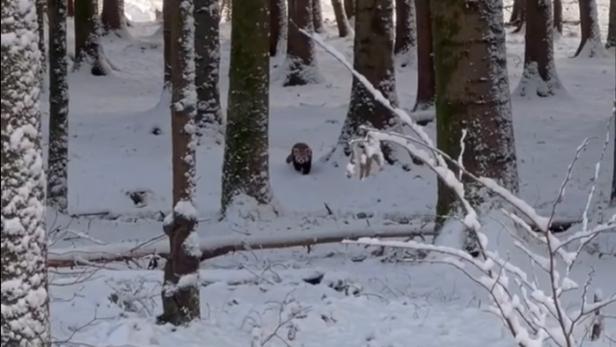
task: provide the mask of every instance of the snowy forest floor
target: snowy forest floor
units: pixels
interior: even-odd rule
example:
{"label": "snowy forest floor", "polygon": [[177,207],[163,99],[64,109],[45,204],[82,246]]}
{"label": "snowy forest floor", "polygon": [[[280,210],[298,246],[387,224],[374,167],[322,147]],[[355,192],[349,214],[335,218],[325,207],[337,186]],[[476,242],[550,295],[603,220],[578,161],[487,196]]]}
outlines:
{"label": "snowy forest floor", "polygon": [[[127,264],[110,264],[105,268],[78,269],[52,273],[52,327],[55,340],[98,346],[250,346],[253,333],[282,337],[272,337],[264,346],[457,347],[511,347],[515,345],[496,317],[485,312],[488,295],[455,270],[441,266],[409,263],[384,263],[368,254],[375,249],[349,245],[320,245],[309,254],[303,248],[237,253],[202,264],[202,320],[180,333],[154,324],[154,317],[161,311],[159,294],[162,271],[127,270]],[[159,216],[171,209],[171,144],[168,100],[162,99],[163,45],[160,24],[148,22],[159,3],[151,0],[127,0],[127,14],[134,22],[127,37],[108,36],[104,40],[104,51],[117,71],[106,77],[94,77],[84,70],[70,75],[69,213],[74,217],[49,213],[48,229],[75,232],[58,240],[51,249],[155,238],[163,232]],[[279,218],[262,215],[256,223],[239,218],[219,223],[213,218],[219,207],[223,147],[205,139],[198,149],[198,206],[201,216],[199,231],[201,238],[228,235],[294,233],[305,235],[312,231],[335,230],[343,227],[378,228],[402,217],[432,220],[435,211],[436,179],[425,167],[414,166],[410,172],[389,168],[363,181],[346,178],[344,169],[316,161],[311,175],[300,176],[283,162],[292,145],[298,141],[310,143],[318,159],[334,145],[346,114],[352,77],[332,57],[318,48],[318,65],[327,81],[317,85],[282,88],[281,70],[283,55],[272,60],[270,131],[270,172],[274,195],[285,214]],[[583,210],[606,133],[616,83],[614,57],[570,59],[578,45],[578,27],[566,26],[566,33],[555,42],[557,72],[565,88],[561,95],[547,99],[513,99],[514,123],[521,184],[520,196],[545,215],[550,210],[577,146],[586,138],[593,139],[575,167],[564,198],[557,211],[557,216],[578,218]],[[610,293],[616,289],[616,258],[585,255],[572,276],[582,281],[591,268],[595,271],[594,285]],[[608,154],[603,162],[596,196],[590,211],[594,223],[608,219],[615,210],[606,210],[613,157]],[[516,88],[522,72],[524,34],[508,35],[510,89]],[[416,67],[397,68],[397,91],[402,107],[411,108],[415,99]],[[324,38],[351,59],[353,39],[336,37],[331,8],[323,2],[327,33]],[[221,94],[224,111],[226,101],[230,24],[221,23]],[[523,262],[502,230],[493,230],[489,235],[500,252],[511,252],[511,260]],[[606,337],[594,346],[616,346],[616,320],[606,319]],[[607,28],[608,0],[598,0],[602,30]],[[137,208],[128,195],[135,191],[145,192],[145,206]],[[567,19],[577,18],[577,5],[567,4]],[[304,281],[324,276],[318,285]],[[433,123],[425,128],[432,137],[435,131]],[[151,134],[154,127],[163,131],[158,135]],[[610,307],[607,314],[616,315],[616,308]],[[604,249],[616,249],[616,241]]]}

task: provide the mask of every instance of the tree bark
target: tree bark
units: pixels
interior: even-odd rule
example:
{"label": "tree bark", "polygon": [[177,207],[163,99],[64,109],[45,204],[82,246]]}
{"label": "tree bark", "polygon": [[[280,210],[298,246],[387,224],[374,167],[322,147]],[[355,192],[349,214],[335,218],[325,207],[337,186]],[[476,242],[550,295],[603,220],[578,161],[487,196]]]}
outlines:
{"label": "tree bark", "polygon": [[411,63],[416,49],[416,34],[415,17],[416,19],[414,0],[396,0],[396,29],[394,49],[394,54],[400,58],[401,58],[401,66],[404,67]]}
{"label": "tree bark", "polygon": [[74,17],[75,13],[74,4],[74,0],[67,0],[68,17]]}
{"label": "tree bark", "polygon": [[67,75],[67,8],[66,1],[50,1],[48,9],[49,33],[49,146],[47,160],[47,183],[48,205],[63,213],[67,213],[68,207],[68,144],[69,140],[68,125],[69,97]]}
{"label": "tree bark", "polygon": [[241,196],[251,198],[261,205],[268,205],[272,200],[269,176],[268,134],[269,130],[269,53],[268,0],[233,0],[232,7],[231,51],[230,56],[227,120],[223,164],[221,204],[221,217],[225,217],[229,207],[236,204]]}
{"label": "tree bark", "polygon": [[343,6],[342,0],[332,0],[331,2],[335,17],[338,30],[339,37],[346,37],[351,33],[351,29],[345,10]]}
{"label": "tree bark", "polygon": [[563,31],[563,7],[562,0],[554,0],[553,3],[553,26],[556,31],[560,34],[562,35]]}
{"label": "tree bark", "polygon": [[126,22],[124,0],[103,0],[103,6],[101,16],[101,20],[103,28],[105,32],[113,31],[122,30],[126,28]]}
{"label": "tree bark", "polygon": [[219,84],[220,68],[220,37],[219,33],[220,13],[220,9],[218,0],[194,0],[195,7],[194,12],[195,30],[196,30],[194,39],[195,51],[195,63],[196,71],[195,82],[198,102],[197,106],[196,123],[200,133],[209,126],[216,133],[221,133],[222,117],[220,98]]}
{"label": "tree bark", "polygon": [[417,40],[417,68],[418,72],[417,79],[417,94],[413,112],[427,110],[434,107],[435,93],[435,75],[434,68],[433,47],[432,26],[430,4],[430,0],[415,0],[416,14]]}
{"label": "tree bark", "polygon": [[[393,2],[389,0],[358,0],[356,10],[353,68],[362,75],[395,106],[399,103],[395,89],[396,81],[395,77],[393,43]],[[341,151],[345,157],[350,156],[351,150],[348,141],[360,135],[360,126],[368,125],[378,129],[385,129],[399,130],[400,125],[395,116],[386,108],[374,99],[373,94],[360,82],[353,77],[349,108],[336,146],[326,158],[336,166],[341,164],[334,158],[334,154]],[[383,146],[384,155],[389,164],[394,164],[397,160],[390,146]]]}
{"label": "tree bark", "polygon": [[269,0],[270,22],[270,56],[273,57],[277,55],[279,47],[280,47],[286,37],[286,34],[288,29],[287,24],[287,11],[286,0]]}
{"label": "tree bark", "polygon": [[176,44],[172,65],[172,91],[171,114],[172,138],[173,210],[171,217],[164,222],[163,230],[169,239],[170,255],[164,269],[164,284],[162,292],[163,314],[156,319],[160,324],[169,323],[176,325],[181,325],[200,318],[199,290],[200,286],[198,278],[200,252],[198,248],[199,242],[196,231],[197,225],[197,212],[194,205],[196,186],[196,165],[195,160],[197,141],[195,118],[196,114],[196,106],[193,95],[196,93],[194,85],[195,65],[194,41],[193,0],[181,0],[174,4],[170,14],[172,39]]}
{"label": "tree bark", "polygon": [[47,10],[47,0],[36,0],[37,25],[38,25],[37,29],[39,50],[41,54],[41,72],[39,75],[41,78],[41,87],[44,83],[44,76],[47,71],[47,61],[45,33],[45,14]]}
{"label": "tree bark", "polygon": [[515,92],[518,96],[533,96],[546,97],[556,95],[562,87],[557,74],[554,60],[553,41],[554,32],[551,15],[551,0],[525,0],[527,12],[526,16],[525,47],[524,66],[523,75]]}
{"label": "tree bark", "polygon": [[615,89],[612,113],[612,119],[614,130],[614,139],[613,160],[613,172],[612,185],[610,199],[610,204],[615,207],[616,203],[616,87]]}
{"label": "tree bark", "polygon": [[595,57],[604,56],[604,47],[601,41],[601,34],[599,25],[596,0],[578,0],[580,17],[581,37],[580,44],[575,54],[575,58],[584,52],[584,56],[591,58]]}
{"label": "tree bark", "polygon": [[78,70],[84,62],[90,65],[92,74],[96,76],[103,76],[108,74],[106,61],[104,59],[100,39],[100,22],[98,14],[98,0],[91,0],[87,1],[76,1],[75,6],[75,59],[74,70]]}
{"label": "tree bark", "polygon": [[610,0],[609,14],[609,18],[608,31],[606,43],[606,50],[616,46],[616,0]]}
{"label": "tree bark", "polygon": [[[478,176],[490,177],[515,194],[519,187],[508,78],[502,0],[488,0],[476,2],[453,0],[431,0],[436,87],[437,147],[456,159],[461,152],[460,141],[463,129],[467,130],[462,164],[468,171]],[[459,204],[450,190],[444,183],[438,182],[437,224],[442,224],[447,218],[460,213]],[[492,207],[496,200],[487,198],[482,192],[481,186],[464,177],[467,198],[481,212]],[[473,239],[467,237],[465,247],[470,251],[476,246]],[[453,164],[450,170],[457,171]]]}
{"label": "tree bark", "polygon": [[231,21],[232,13],[232,0],[221,0],[221,16],[225,19],[226,23]]}
{"label": "tree bark", "polygon": [[171,39],[171,24],[172,20],[171,16],[173,11],[173,0],[163,0],[162,8],[163,16],[163,31],[164,53],[164,88],[167,89],[170,87],[172,70],[173,48],[173,43]]}
{"label": "tree bark", "polygon": [[294,23],[288,26],[287,54],[285,59],[286,77],[283,86],[298,86],[319,83],[322,79],[316,63],[316,55],[314,43],[310,38],[300,32],[300,29],[310,32],[314,32],[312,15],[313,13],[312,6],[313,0],[288,0],[289,23]]}
{"label": "tree bark", "polygon": [[1,7],[2,60],[1,73],[1,165],[1,225],[0,232],[2,243],[0,261],[1,300],[2,304],[1,321],[1,346],[51,347],[49,302],[46,261],[47,257],[47,240],[45,228],[45,180],[42,164],[43,158],[41,126],[41,114],[38,106],[40,95],[40,60],[38,42],[36,1],[19,1],[1,0]]}
{"label": "tree bark", "polygon": [[312,13],[313,27],[315,32],[318,33],[324,33],[323,20],[322,7],[321,0],[310,0],[312,7]]}
{"label": "tree bark", "polygon": [[525,0],[513,0],[513,5],[511,15],[509,20],[508,25],[513,26],[519,27],[524,23],[525,19],[526,10],[525,7]]}
{"label": "tree bark", "polygon": [[346,15],[347,19],[350,20],[355,17],[356,11],[356,0],[343,0],[344,2],[344,8]]}

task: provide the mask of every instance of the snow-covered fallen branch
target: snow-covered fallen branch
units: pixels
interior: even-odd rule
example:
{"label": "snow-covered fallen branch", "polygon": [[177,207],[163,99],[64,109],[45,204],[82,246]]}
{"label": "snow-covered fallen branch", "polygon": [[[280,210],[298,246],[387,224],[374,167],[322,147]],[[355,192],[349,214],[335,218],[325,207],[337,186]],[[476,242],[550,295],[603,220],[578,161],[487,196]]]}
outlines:
{"label": "snow-covered fallen branch", "polygon": [[[343,242],[370,245],[412,249],[446,255],[445,259],[429,258],[433,262],[448,264],[460,270],[490,293],[492,298],[492,310],[500,318],[520,347],[541,347],[549,340],[559,347],[580,347],[575,335],[586,319],[603,307],[616,302],[616,293],[592,303],[588,302],[587,293],[591,283],[590,279],[581,287],[569,277],[570,270],[585,246],[601,233],[616,232],[616,225],[606,224],[589,229],[587,213],[593,196],[601,161],[596,164],[594,181],[583,216],[582,229],[562,242],[549,229],[554,216],[554,209],[549,217],[541,216],[528,204],[489,178],[475,176],[465,170],[462,164],[436,148],[428,136],[405,111],[392,106],[386,98],[347,62],[343,55],[327,44],[317,35],[302,31],[335,58],[353,74],[378,101],[399,117],[402,122],[414,131],[417,137],[365,127],[366,137],[351,142],[354,153],[353,159],[347,167],[347,174],[352,176],[358,168],[362,170],[373,161],[378,163],[382,157],[381,142],[395,143],[405,149],[413,156],[423,161],[454,193],[461,205],[463,215],[460,219],[467,231],[477,242],[480,257],[474,257],[458,248],[423,244],[415,241],[402,242],[373,239],[348,240]],[[465,196],[465,188],[460,177],[447,167],[448,162],[472,180],[480,184],[509,204],[515,213],[501,210],[509,217],[511,237],[518,238],[514,230],[519,230],[547,248],[547,255],[541,255],[531,251],[523,241],[518,241],[513,244],[545,273],[549,280],[548,288],[542,289],[536,277],[528,276],[522,269],[488,248],[488,238],[482,231],[481,221],[492,215],[493,211],[481,211],[481,217]],[[581,303],[575,312],[565,309],[561,300],[562,294],[575,289],[582,289]],[[569,252],[566,246],[578,243],[575,251]],[[609,137],[609,131],[600,157],[603,158]],[[570,177],[572,162],[565,179],[564,186]],[[555,204],[559,202],[565,192],[562,188]],[[521,297],[511,288],[512,284],[520,290]],[[535,232],[531,225],[539,229],[540,233]],[[488,227],[496,227],[487,223]]]}
{"label": "snow-covered fallen branch", "polygon": [[[258,236],[245,236],[234,234],[229,236],[215,237],[202,237],[199,245],[202,252],[201,261],[224,255],[232,252],[265,249],[287,248],[329,243],[338,243],[346,239],[358,239],[364,237],[378,237],[382,238],[403,237],[417,237],[433,235],[433,225],[420,226],[412,224],[376,228],[305,231],[301,233],[290,232]],[[101,262],[128,261],[154,254],[165,256],[169,253],[169,244],[165,238],[160,237],[152,241],[126,242],[115,244],[84,246],[61,249],[50,249],[48,256],[48,267],[64,267]]]}

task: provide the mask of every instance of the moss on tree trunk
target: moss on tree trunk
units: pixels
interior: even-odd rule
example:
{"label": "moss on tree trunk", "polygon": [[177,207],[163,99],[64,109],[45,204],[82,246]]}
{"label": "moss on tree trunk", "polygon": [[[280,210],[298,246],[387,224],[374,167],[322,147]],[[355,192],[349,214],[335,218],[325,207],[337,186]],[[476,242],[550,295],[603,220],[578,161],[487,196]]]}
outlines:
{"label": "moss on tree trunk", "polygon": [[269,179],[268,131],[269,127],[269,35],[268,0],[232,0],[232,21],[227,118],[223,164],[221,206],[221,216],[225,216],[228,208],[239,194],[254,198],[259,204],[269,204],[272,198]]}
{"label": "moss on tree trunk", "polygon": [[[456,159],[461,151],[460,141],[463,129],[467,130],[463,160],[464,167],[473,174],[492,178],[514,193],[518,191],[518,178],[506,61],[505,36],[501,0],[471,1],[449,0],[433,0],[431,4],[436,83],[437,147]],[[451,216],[459,212],[455,197],[447,186],[439,182],[438,189],[437,216]],[[465,178],[467,198],[477,207],[492,200],[486,200],[479,186]],[[453,172],[458,171],[452,166]],[[439,223],[444,220],[437,218]]]}

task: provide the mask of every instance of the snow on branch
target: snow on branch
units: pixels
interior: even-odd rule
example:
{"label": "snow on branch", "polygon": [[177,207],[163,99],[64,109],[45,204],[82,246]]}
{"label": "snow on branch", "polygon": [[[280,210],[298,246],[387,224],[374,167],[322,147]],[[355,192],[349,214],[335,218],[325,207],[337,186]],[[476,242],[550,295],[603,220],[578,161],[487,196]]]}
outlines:
{"label": "snow on branch", "polygon": [[[295,233],[282,233],[266,235],[252,235],[241,237],[237,235],[201,238],[198,245],[201,252],[201,262],[236,251],[242,251],[296,247],[318,244],[333,243],[338,243],[346,239],[358,239],[364,237],[378,237],[382,238],[401,237],[420,237],[433,235],[433,226],[429,225],[423,226],[416,224],[408,224],[383,227],[379,229],[372,228],[360,229],[342,229]],[[169,242],[163,235],[145,242],[126,242],[114,244],[84,246],[62,249],[50,249],[48,256],[48,267],[68,267],[76,265],[90,265],[96,262],[131,261],[132,259],[141,258],[154,254],[165,256],[169,254]]]}
{"label": "snow on branch", "polygon": [[[547,340],[560,347],[580,347],[575,335],[586,319],[603,307],[616,302],[616,294],[592,303],[587,301],[587,293],[591,283],[590,277],[582,287],[569,277],[569,272],[585,245],[601,233],[616,231],[616,225],[606,224],[588,230],[587,211],[594,192],[601,161],[596,165],[595,177],[584,213],[581,230],[562,242],[549,230],[555,213],[548,217],[540,216],[528,203],[517,197],[490,178],[475,176],[465,170],[459,160],[455,160],[436,148],[428,136],[405,111],[392,106],[387,99],[347,62],[343,55],[327,44],[317,35],[302,31],[336,59],[353,74],[379,102],[395,114],[414,131],[417,137],[365,127],[366,134],[363,138],[350,141],[354,151],[360,160],[351,162],[347,168],[349,176],[354,173],[357,165],[366,165],[366,158],[381,157],[381,141],[394,143],[406,149],[411,155],[420,159],[452,190],[460,202],[464,211],[462,222],[471,234],[476,236],[481,257],[475,258],[461,250],[452,247],[429,245],[413,241],[385,241],[367,238],[354,241],[346,240],[342,242],[386,247],[405,248],[442,254],[445,258],[432,258],[426,261],[448,264],[462,271],[470,278],[489,292],[492,299],[492,311],[498,315],[520,347],[542,347]],[[488,223],[483,227],[477,212],[465,197],[465,189],[460,177],[447,167],[447,163],[451,164],[466,176],[490,190],[512,206],[514,211],[522,215],[524,219],[513,213],[502,210],[510,219],[508,229],[514,238],[518,238],[514,231],[520,229],[546,247],[547,255],[534,253],[521,240],[513,244],[546,274],[549,279],[548,288],[542,289],[536,277],[528,276],[525,271],[494,251],[488,250],[488,238],[481,230],[488,231],[498,225]],[[565,309],[561,300],[562,294],[575,289],[582,289],[581,303],[575,313]],[[580,243],[574,252],[566,251],[566,246],[574,242]],[[572,162],[563,186],[570,178]],[[565,192],[561,188],[557,203]],[[532,223],[541,233],[533,232]],[[514,291],[513,285],[521,292],[521,296]],[[608,145],[604,144],[601,160]],[[469,264],[474,270],[466,269]]]}

